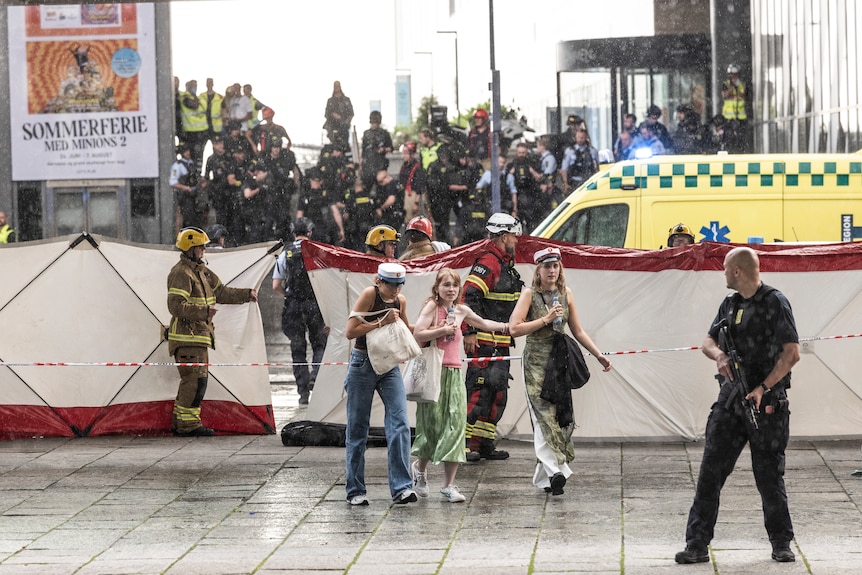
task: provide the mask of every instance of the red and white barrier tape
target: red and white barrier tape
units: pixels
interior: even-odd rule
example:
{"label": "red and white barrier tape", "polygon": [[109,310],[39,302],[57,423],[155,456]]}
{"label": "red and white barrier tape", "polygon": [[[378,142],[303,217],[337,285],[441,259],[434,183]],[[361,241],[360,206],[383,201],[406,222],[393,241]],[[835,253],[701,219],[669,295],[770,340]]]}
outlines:
{"label": "red and white barrier tape", "polygon": [[[17,367],[153,367],[158,366],[169,367],[291,367],[296,365],[323,366],[349,365],[349,362],[337,362],[277,363],[273,362],[257,363],[205,363],[183,362],[8,362],[0,361],[0,366]],[[496,356],[492,357],[466,358],[461,361],[468,362],[504,361],[515,359],[521,359],[521,356]]]}
{"label": "red and white barrier tape", "polygon": [[[268,362],[262,363],[191,363],[169,362],[16,362],[0,361],[0,366],[15,367],[154,367],[159,366],[168,367],[292,367],[296,365],[319,366],[336,366],[349,365],[349,362],[319,362],[295,363],[291,362],[283,363]],[[657,353],[700,350],[700,346],[619,351],[602,353],[606,356],[627,355],[649,353]],[[831,340],[857,338],[862,337],[862,333],[832,336],[819,336],[799,339],[800,343]],[[495,356],[493,357],[463,358],[463,362],[471,363],[476,362],[520,360],[523,356]]]}

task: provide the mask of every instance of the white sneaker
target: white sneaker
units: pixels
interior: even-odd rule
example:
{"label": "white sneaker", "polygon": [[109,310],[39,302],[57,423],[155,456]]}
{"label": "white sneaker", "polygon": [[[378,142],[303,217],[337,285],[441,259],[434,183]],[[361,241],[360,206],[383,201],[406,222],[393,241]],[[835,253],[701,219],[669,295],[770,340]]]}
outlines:
{"label": "white sneaker", "polygon": [[353,497],[348,500],[349,504],[353,506],[365,506],[369,505],[369,501],[364,493]]}
{"label": "white sneaker", "polygon": [[411,489],[406,489],[397,496],[393,501],[396,504],[401,505],[414,502],[418,500],[416,493]]}
{"label": "white sneaker", "polygon": [[440,492],[441,498],[448,501],[453,503],[458,502],[462,502],[466,501],[465,496],[461,494],[456,485],[451,485],[441,489]]}
{"label": "white sneaker", "polygon": [[414,489],[417,495],[421,497],[427,497],[429,493],[429,489],[427,483],[427,472],[420,472],[418,466],[418,460],[411,465],[411,469]]}

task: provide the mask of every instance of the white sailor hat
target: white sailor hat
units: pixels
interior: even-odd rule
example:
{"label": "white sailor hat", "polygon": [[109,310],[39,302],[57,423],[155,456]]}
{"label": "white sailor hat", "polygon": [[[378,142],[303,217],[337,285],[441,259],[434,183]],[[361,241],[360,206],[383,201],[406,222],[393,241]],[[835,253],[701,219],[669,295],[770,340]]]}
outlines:
{"label": "white sailor hat", "polygon": [[535,252],[533,258],[536,264],[548,262],[559,261],[561,260],[561,252],[558,248],[554,247],[549,247],[542,250]]}
{"label": "white sailor hat", "polygon": [[378,277],[382,280],[388,283],[403,284],[406,280],[406,268],[400,264],[394,263],[381,263],[378,267]]}

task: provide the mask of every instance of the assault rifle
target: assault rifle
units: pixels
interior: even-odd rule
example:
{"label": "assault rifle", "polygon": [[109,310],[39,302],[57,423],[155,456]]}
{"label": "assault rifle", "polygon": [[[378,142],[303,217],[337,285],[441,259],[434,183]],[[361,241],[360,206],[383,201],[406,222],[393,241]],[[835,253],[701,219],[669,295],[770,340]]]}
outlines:
{"label": "assault rifle", "polygon": [[715,376],[721,385],[729,384],[733,385],[734,389],[728,400],[729,407],[738,395],[745,417],[754,430],[759,430],[757,418],[758,411],[754,399],[744,399],[748,393],[748,387],[738,354],[729,332],[727,320],[723,318],[719,324],[719,346],[729,357],[729,367],[733,378],[732,382],[719,373]]}

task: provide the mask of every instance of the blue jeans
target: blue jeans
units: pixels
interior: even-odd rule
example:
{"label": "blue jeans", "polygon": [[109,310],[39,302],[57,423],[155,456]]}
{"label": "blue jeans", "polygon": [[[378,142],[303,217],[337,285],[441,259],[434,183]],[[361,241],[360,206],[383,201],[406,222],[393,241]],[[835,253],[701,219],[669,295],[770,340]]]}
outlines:
{"label": "blue jeans", "polygon": [[354,349],[351,354],[349,368],[344,384],[347,400],[346,455],[346,487],[347,499],[367,493],[365,482],[365,452],[370,423],[373,395],[376,389],[385,407],[384,430],[387,441],[389,489],[393,499],[403,491],[412,488],[412,479],[409,468],[411,435],[405,394],[400,370],[397,366],[384,374],[379,376],[375,373],[365,352]]}

